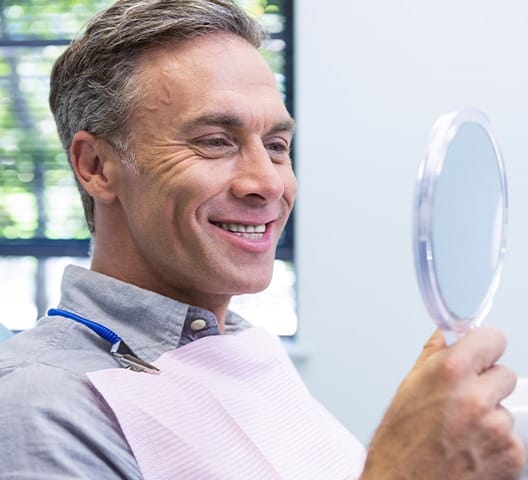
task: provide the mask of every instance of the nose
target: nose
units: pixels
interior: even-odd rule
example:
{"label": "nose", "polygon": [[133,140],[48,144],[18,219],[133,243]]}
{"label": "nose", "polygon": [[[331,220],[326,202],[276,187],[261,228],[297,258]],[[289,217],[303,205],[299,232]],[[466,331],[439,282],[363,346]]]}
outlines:
{"label": "nose", "polygon": [[275,164],[271,159],[264,145],[252,145],[242,150],[237,163],[236,174],[233,179],[231,189],[234,196],[238,198],[264,204],[271,201],[279,199],[283,196],[285,189],[285,179],[281,173],[281,170],[287,170],[286,166]]}

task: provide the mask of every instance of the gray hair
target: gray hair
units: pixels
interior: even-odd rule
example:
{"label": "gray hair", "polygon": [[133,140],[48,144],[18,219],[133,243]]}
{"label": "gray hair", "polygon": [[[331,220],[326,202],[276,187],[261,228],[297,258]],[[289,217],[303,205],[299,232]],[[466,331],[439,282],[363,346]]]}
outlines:
{"label": "gray hair", "polygon": [[[71,164],[70,149],[74,133],[84,130],[105,141],[121,156],[123,162],[131,167],[136,168],[133,144],[129,130],[129,118],[141,95],[135,80],[140,55],[147,50],[180,40],[185,40],[204,36],[213,33],[231,33],[244,39],[256,48],[260,47],[263,37],[263,32],[260,26],[239,7],[230,0],[118,0],[113,5],[94,16],[87,26],[84,33],[74,40],[68,48],[55,62],[51,75],[50,104],[62,144]],[[93,199],[76,179],[83,204],[86,220],[91,234],[95,232]]]}

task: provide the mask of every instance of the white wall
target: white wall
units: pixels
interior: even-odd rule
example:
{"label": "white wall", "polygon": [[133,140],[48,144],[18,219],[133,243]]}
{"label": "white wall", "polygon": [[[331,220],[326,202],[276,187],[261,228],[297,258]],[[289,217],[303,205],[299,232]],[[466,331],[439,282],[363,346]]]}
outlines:
{"label": "white wall", "polygon": [[503,153],[509,180],[510,217],[508,248],[503,276],[492,311],[484,323],[501,327],[509,336],[509,349],[503,361],[528,376],[528,289],[525,278],[528,262],[528,3],[521,0],[445,0],[441,2],[418,0],[374,0],[366,3],[352,0],[296,0],[296,116],[298,123],[296,154],[300,190],[296,212],[298,287],[300,327],[299,340],[309,351],[309,358],[298,366],[310,389],[338,418],[366,444],[391,397],[434,327],[423,305],[415,278],[411,244],[411,222],[416,170],[423,157],[430,129],[436,117],[459,106],[480,107],[490,118]]}

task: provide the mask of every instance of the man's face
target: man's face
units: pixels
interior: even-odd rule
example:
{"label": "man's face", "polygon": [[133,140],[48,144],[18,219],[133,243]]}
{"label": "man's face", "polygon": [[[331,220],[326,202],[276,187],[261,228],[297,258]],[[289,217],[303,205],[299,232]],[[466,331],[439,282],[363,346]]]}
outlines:
{"label": "man's face", "polygon": [[131,119],[131,130],[140,175],[123,166],[118,184],[118,196],[126,221],[127,235],[132,246],[127,258],[129,281],[185,302],[213,309],[216,305],[227,304],[231,295],[260,291],[267,286],[271,278],[276,245],[292,208],[296,192],[296,183],[290,160],[289,149],[293,133],[293,123],[283,104],[272,72],[256,50],[241,39],[223,33],[148,52],[141,58],[138,85],[142,92],[142,98]]}

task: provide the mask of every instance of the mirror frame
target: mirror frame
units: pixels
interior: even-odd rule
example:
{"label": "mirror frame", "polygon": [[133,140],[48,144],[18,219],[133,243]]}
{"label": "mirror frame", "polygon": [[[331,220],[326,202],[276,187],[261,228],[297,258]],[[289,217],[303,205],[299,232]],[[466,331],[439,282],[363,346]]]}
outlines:
{"label": "mirror frame", "polygon": [[[451,344],[464,335],[468,329],[478,326],[490,310],[493,297],[499,284],[506,247],[506,233],[508,206],[507,184],[503,160],[488,118],[480,110],[473,108],[465,108],[442,116],[433,124],[424,160],[420,164],[417,177],[413,224],[413,244],[416,274],[424,302],[430,314],[444,334],[447,344]],[[462,126],[467,123],[478,123],[488,135],[496,156],[502,191],[502,219],[499,251],[493,277],[489,287],[476,312],[471,317],[458,317],[447,305],[440,290],[435,266],[432,241],[433,209],[436,186],[442,171],[445,159],[450,145]]]}

